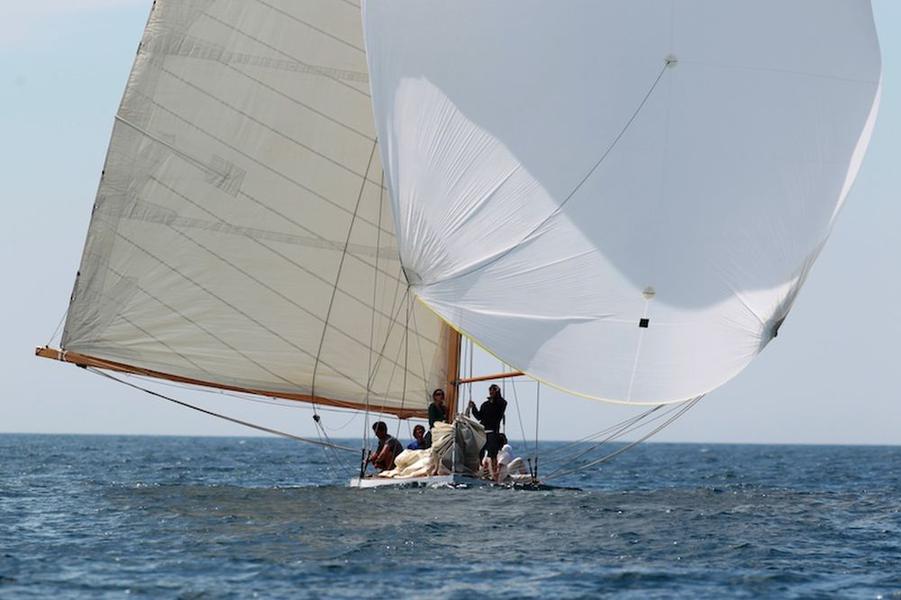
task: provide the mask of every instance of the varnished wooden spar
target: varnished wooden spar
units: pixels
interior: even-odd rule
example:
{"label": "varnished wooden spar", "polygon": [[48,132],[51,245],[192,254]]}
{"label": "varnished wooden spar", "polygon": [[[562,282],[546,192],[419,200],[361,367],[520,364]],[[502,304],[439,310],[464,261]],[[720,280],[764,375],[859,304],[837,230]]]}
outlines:
{"label": "varnished wooden spar", "polygon": [[474,383],[500,379],[510,378],[524,376],[525,373],[518,371],[514,371],[510,372],[498,373],[459,379],[456,383],[461,384]]}
{"label": "varnished wooden spar", "polygon": [[456,414],[459,384],[458,380],[459,374],[460,360],[462,344],[462,337],[460,333],[446,324],[444,324],[448,334],[447,361],[448,359],[447,374],[448,379],[446,388],[447,414],[452,416]]}
{"label": "varnished wooden spar", "polygon": [[[72,352],[68,352],[48,347],[38,347],[35,354],[39,357],[71,363],[83,367],[90,367],[154,378],[173,382],[286,400],[311,403],[327,406],[359,410],[365,410],[366,406],[355,403],[316,396],[286,392],[265,390],[220,384],[161,372]],[[393,415],[402,419],[427,417],[427,410],[395,407],[370,404],[369,411]]]}

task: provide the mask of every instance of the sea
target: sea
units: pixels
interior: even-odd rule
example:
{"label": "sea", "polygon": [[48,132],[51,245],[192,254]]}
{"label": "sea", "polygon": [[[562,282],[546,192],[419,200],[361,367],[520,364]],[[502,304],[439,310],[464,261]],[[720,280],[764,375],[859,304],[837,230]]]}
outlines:
{"label": "sea", "polygon": [[[281,439],[36,435],[0,435],[0,598],[372,598],[711,598],[901,598],[901,447],[736,445],[646,443],[588,470],[564,473],[579,452],[606,450],[546,442],[538,447],[539,471],[552,483],[573,488],[539,491],[494,488],[430,489],[349,489],[345,483],[359,466],[359,451],[333,451]],[[359,449],[360,440],[342,442]],[[519,448],[525,457],[535,448]]]}

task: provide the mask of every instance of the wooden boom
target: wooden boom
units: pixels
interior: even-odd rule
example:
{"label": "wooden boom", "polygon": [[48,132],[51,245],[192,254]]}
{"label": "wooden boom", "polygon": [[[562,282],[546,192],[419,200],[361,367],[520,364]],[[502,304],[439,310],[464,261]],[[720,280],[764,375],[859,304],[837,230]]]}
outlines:
{"label": "wooden boom", "polygon": [[[35,352],[36,356],[74,364],[83,368],[90,367],[112,371],[137,375],[180,383],[286,400],[319,404],[325,406],[361,410],[365,410],[367,406],[356,403],[305,394],[249,388],[216,383],[165,373],[77,353],[46,347],[38,347]],[[370,404],[367,408],[371,411],[394,415],[401,419],[416,418],[427,419],[427,410]]]}
{"label": "wooden boom", "polygon": [[463,384],[480,382],[494,380],[524,376],[525,373],[518,371],[514,371],[510,372],[498,373],[460,379],[456,382],[459,384]]}

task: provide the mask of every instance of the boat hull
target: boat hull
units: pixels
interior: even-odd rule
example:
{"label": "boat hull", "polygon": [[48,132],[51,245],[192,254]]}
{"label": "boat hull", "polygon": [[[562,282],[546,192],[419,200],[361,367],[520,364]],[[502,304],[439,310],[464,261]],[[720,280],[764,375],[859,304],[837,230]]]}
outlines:
{"label": "boat hull", "polygon": [[377,477],[351,478],[348,487],[369,489],[367,488],[393,487],[395,488],[416,487],[482,487],[492,485],[490,481],[475,478],[459,474],[454,475],[443,475],[397,478]]}
{"label": "boat hull", "polygon": [[348,482],[348,487],[365,489],[376,488],[411,488],[434,487],[471,488],[493,487],[526,490],[570,490],[579,491],[579,488],[561,487],[538,483],[524,482],[500,484],[492,481],[460,474],[398,478],[366,477],[362,478],[354,477]]}

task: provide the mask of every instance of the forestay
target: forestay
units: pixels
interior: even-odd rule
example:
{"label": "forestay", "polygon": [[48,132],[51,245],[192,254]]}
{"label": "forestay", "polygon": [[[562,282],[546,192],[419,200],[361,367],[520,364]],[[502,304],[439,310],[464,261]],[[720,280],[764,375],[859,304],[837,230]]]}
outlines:
{"label": "forestay", "polygon": [[634,0],[626,1],[474,0],[370,0],[364,3],[364,23],[377,126],[391,194],[402,262],[419,298],[508,364],[550,384],[593,398],[635,403],[666,403],[698,397],[738,374],[777,333],[826,238],[860,165],[876,116],[880,85],[880,53],[868,0]]}
{"label": "forestay", "polygon": [[446,328],[437,317],[411,299],[398,262],[389,202],[382,188],[381,166],[374,132],[359,7],[339,0],[156,1],[119,110],[63,337],[65,350],[211,384],[253,389],[268,394],[316,394],[314,400],[405,414],[425,409],[429,390],[447,382]]}

